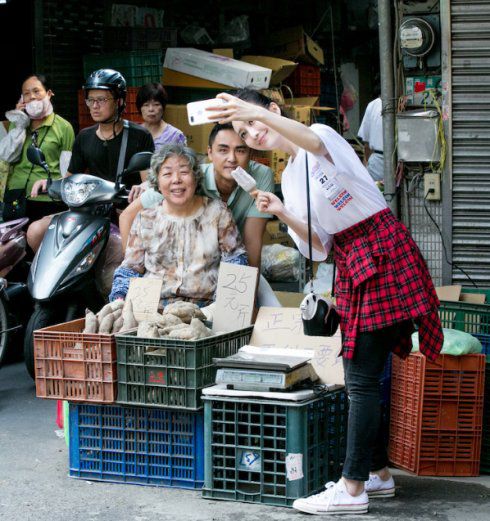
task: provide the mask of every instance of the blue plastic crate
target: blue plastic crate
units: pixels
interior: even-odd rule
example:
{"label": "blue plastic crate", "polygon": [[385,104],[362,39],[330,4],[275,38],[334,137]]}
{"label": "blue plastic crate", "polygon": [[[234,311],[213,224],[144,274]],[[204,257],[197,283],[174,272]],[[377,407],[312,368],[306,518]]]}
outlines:
{"label": "blue plastic crate", "polygon": [[120,483],[196,489],[203,486],[204,471],[203,413],[165,410],[152,408],[92,405],[70,403],[69,417],[70,443],[70,463],[69,476],[77,478]]}

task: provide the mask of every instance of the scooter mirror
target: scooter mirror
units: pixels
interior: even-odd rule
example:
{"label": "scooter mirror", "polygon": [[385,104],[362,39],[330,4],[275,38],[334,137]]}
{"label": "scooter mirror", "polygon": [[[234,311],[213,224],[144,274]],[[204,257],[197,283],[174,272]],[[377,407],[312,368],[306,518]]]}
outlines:
{"label": "scooter mirror", "polygon": [[132,156],[127,167],[124,172],[125,174],[138,172],[141,171],[146,170],[150,167],[151,159],[153,152],[138,152]]}
{"label": "scooter mirror", "polygon": [[49,173],[49,169],[47,164],[45,158],[44,154],[41,149],[36,147],[32,143],[27,150],[27,159],[33,164],[42,167],[45,171]]}

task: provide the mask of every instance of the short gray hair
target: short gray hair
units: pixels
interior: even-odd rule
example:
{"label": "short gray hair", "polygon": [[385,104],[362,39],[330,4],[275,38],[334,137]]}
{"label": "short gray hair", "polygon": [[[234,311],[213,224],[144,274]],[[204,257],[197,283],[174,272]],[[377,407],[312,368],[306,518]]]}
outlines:
{"label": "short gray hair", "polygon": [[151,165],[149,170],[148,179],[149,185],[157,191],[158,191],[158,174],[163,164],[169,157],[176,156],[185,158],[188,162],[194,176],[196,183],[196,190],[199,188],[202,176],[197,156],[194,150],[188,147],[178,144],[164,144],[158,151],[154,153],[151,159]]}

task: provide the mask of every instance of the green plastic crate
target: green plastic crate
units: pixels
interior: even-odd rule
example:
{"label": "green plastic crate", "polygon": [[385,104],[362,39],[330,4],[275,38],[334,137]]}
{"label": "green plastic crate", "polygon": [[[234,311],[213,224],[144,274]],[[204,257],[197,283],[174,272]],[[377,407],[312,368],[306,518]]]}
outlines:
{"label": "green plastic crate", "polygon": [[238,349],[249,342],[254,327],[248,327],[240,330],[195,341],[188,341],[165,338],[145,338],[137,337],[135,332],[116,335],[118,387],[118,396],[117,403],[124,404],[154,406],[192,410],[202,410],[201,389],[215,383],[216,369],[213,363],[213,358],[223,358],[236,353]]}
{"label": "green plastic crate", "polygon": [[87,77],[93,71],[103,68],[108,68],[115,69],[123,75],[126,81],[128,86],[140,87],[147,83],[156,82],[160,82],[162,72],[161,51],[126,51],[84,56],[84,76]]}
{"label": "green plastic crate", "polygon": [[486,474],[490,474],[490,363],[487,356],[487,362],[485,370],[485,386],[484,403],[483,424],[482,443],[480,463],[480,473]]}
{"label": "green plastic crate", "polygon": [[204,414],[205,480],[202,494],[204,498],[260,503],[281,506],[290,506],[295,499],[309,495],[323,489],[325,483],[340,477],[345,455],[347,420],[347,398],[344,389],[340,389],[304,402],[271,401],[263,399],[207,396],[202,397],[205,403]]}
{"label": "green plastic crate", "polygon": [[439,313],[443,327],[463,331],[471,334],[480,340],[482,347],[482,354],[490,355],[490,304],[474,304],[465,302],[441,301]]}

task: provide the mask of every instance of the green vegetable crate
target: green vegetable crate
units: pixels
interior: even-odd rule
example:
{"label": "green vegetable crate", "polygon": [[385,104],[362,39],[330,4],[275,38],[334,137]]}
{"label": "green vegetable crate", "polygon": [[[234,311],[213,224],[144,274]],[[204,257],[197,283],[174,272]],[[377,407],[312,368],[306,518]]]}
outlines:
{"label": "green vegetable crate", "polygon": [[214,384],[216,373],[212,358],[223,358],[236,353],[238,349],[249,342],[253,327],[251,327],[194,341],[180,340],[168,338],[145,338],[137,337],[135,331],[116,335],[118,379],[118,399],[116,403],[193,410],[202,409],[201,392],[204,387]]}

